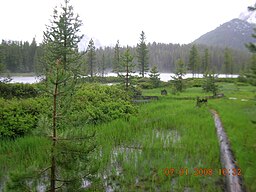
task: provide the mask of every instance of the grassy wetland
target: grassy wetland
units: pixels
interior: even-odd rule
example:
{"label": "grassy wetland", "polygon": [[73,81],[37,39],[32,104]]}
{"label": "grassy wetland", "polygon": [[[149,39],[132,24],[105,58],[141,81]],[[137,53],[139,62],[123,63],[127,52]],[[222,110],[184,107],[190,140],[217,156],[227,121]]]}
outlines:
{"label": "grassy wetland", "polygon": [[[79,118],[79,113],[73,114],[81,125],[74,124],[75,128],[58,130],[60,135],[67,135],[80,136],[95,131],[95,137],[94,142],[97,146],[92,155],[93,162],[97,168],[95,175],[97,179],[92,181],[88,178],[84,178],[84,184],[81,190],[88,191],[224,191],[225,185],[225,177],[218,172],[221,167],[219,146],[213,119],[209,109],[215,109],[219,114],[228,137],[239,168],[240,167],[247,191],[255,191],[255,176],[253,172],[256,168],[254,164],[255,156],[255,117],[256,113],[255,106],[255,87],[233,83],[219,83],[220,91],[226,95],[222,98],[208,100],[208,104],[197,108],[195,99],[181,99],[186,98],[204,97],[206,95],[200,87],[192,87],[181,93],[176,95],[169,94],[165,96],[160,95],[160,89],[151,89],[143,90],[143,95],[152,95],[159,96],[159,100],[144,103],[136,104],[136,112],[128,116],[115,118],[111,120],[94,124],[89,124],[85,121],[81,124],[83,118]],[[15,178],[15,174],[20,174],[25,178],[36,175],[45,168],[49,160],[50,140],[45,137],[33,134],[29,134],[15,139],[2,139],[0,147],[0,168],[1,192],[6,184],[13,185],[16,181],[8,182],[10,176]],[[45,190],[43,177],[32,181],[35,190]],[[94,101],[97,102],[106,101],[106,96],[101,96]],[[81,91],[79,96],[89,94],[89,87],[86,92]],[[166,87],[167,92],[171,92],[171,88]],[[94,105],[99,111],[101,106]],[[98,92],[104,92],[101,87]],[[92,93],[97,95],[97,89]],[[111,103],[112,108],[116,105]],[[37,172],[32,171],[35,167]],[[93,114],[89,119],[97,114]]]}
{"label": "grassy wetland", "polygon": [[[65,0],[60,5],[55,7],[43,34],[43,41],[38,46],[34,37],[32,43],[19,41],[2,40],[0,56],[0,192],[62,192],[103,191],[107,192],[132,191],[211,192],[232,191],[243,192],[242,187],[248,192],[256,191],[255,161],[256,157],[256,107],[256,75],[256,57],[233,50],[211,47],[192,44],[187,45],[156,43],[147,43],[144,31],[141,32],[137,46],[120,46],[124,43],[117,41],[116,45],[96,48],[101,43],[91,38],[86,49],[88,35],[82,32],[83,21],[75,11],[69,0]],[[33,84],[16,83],[15,78],[10,84],[9,72],[28,72],[16,82],[24,82],[34,72],[42,78],[40,82]],[[160,81],[160,72],[173,72],[170,82]],[[253,43],[246,45],[252,53],[256,53],[256,47]],[[107,71],[116,73],[117,77],[106,77]],[[227,78],[218,78],[218,73],[224,73]],[[241,72],[245,73],[235,79],[236,75]],[[231,176],[240,178],[234,182]],[[224,134],[221,124],[228,136]],[[256,10],[256,6],[248,9]],[[232,190],[238,185],[238,190]]]}

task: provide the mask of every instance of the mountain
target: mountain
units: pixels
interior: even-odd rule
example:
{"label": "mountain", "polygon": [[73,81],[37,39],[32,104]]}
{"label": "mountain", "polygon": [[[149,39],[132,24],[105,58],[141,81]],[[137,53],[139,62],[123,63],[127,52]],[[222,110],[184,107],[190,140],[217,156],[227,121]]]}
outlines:
{"label": "mountain", "polygon": [[[245,48],[245,44],[251,42],[255,42],[255,40],[252,36],[253,32],[254,34],[254,29],[256,26],[253,22],[256,21],[255,18],[255,13],[247,12],[249,13],[240,14],[240,18],[234,19],[221,25],[214,30],[207,33],[203,35],[197,39],[192,43],[197,44],[202,44],[210,46],[227,47],[235,49],[244,51],[248,51],[246,47]],[[254,21],[253,19],[254,16]]]}

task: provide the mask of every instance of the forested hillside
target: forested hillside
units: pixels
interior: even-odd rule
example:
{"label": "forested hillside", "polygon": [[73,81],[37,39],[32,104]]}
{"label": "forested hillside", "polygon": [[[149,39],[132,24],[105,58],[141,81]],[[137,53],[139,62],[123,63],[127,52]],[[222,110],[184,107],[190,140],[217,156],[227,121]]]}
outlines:
{"label": "forested hillside", "polygon": [[[40,70],[40,63],[43,52],[42,45],[38,43],[33,39],[31,43],[18,41],[8,41],[2,40],[0,47],[0,63],[6,72],[12,73],[17,72],[21,73],[28,72],[36,72],[36,70]],[[175,63],[180,57],[185,63],[188,67],[189,60],[189,56],[192,44],[185,45],[175,44],[154,43],[147,43],[149,68],[151,68],[155,64],[160,72],[174,72],[175,68]],[[208,47],[204,45],[196,45],[198,52],[200,69],[199,72],[203,72],[203,61],[205,56],[205,52],[207,49],[209,62],[209,69],[214,71],[217,73],[225,73],[224,67],[225,59],[225,49],[216,47]],[[93,64],[95,69],[94,73],[102,74],[102,63],[104,63],[104,72],[111,72],[113,69],[115,47],[105,47],[101,48],[95,49],[95,60]],[[249,52],[245,52],[236,50],[228,49],[230,57],[230,61],[232,64],[232,73],[238,73],[242,70],[245,70],[248,65],[251,56]],[[130,51],[134,58],[133,62],[135,63],[138,70],[137,54],[136,47],[130,47]],[[82,66],[85,70],[88,69],[87,65],[88,61],[86,53],[82,53]],[[120,54],[124,53],[126,47],[120,47]]]}
{"label": "forested hillside", "polygon": [[[192,47],[192,44],[185,45],[175,44],[171,44],[158,43],[154,42],[147,45],[149,53],[149,65],[150,69],[155,64],[160,72],[174,72],[175,68],[175,63],[180,57],[185,63],[188,67],[190,51]],[[230,56],[230,60],[232,63],[233,69],[233,73],[238,73],[242,70],[244,70],[247,68],[251,55],[249,52],[245,52],[237,50],[221,48],[217,47],[211,47],[203,45],[196,45],[198,50],[200,67],[201,68],[200,72],[203,72],[203,62],[205,55],[205,51],[208,50],[209,64],[209,69],[214,71],[218,73],[225,73],[224,67],[225,59],[225,50],[228,50]],[[111,70],[113,65],[114,49],[115,48],[107,47],[105,49],[101,48],[97,50],[96,49],[97,57],[99,61],[104,52],[105,58],[105,64],[107,69]],[[136,56],[136,47],[131,47],[131,53]],[[121,53],[125,50],[121,47],[120,51]],[[137,63],[136,59],[134,62]]]}

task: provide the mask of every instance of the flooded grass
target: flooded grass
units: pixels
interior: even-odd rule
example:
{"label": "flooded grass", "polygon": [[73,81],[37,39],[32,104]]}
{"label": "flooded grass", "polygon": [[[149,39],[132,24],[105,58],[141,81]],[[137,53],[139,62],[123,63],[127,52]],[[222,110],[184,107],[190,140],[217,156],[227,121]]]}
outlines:
{"label": "flooded grass", "polygon": [[[222,180],[222,176],[218,176],[217,171],[220,167],[219,148],[213,121],[210,113],[207,108],[196,108],[194,101],[176,101],[164,96],[158,101],[142,105],[137,116],[132,117],[128,120],[119,119],[109,123],[94,127],[86,127],[86,129],[96,129],[97,134],[98,152],[95,159],[99,164],[98,177],[101,183],[99,189],[106,191],[204,191],[222,191],[221,185],[215,184]],[[46,160],[45,150],[49,149],[49,140],[36,137],[25,137],[16,140],[15,142],[1,141],[0,153],[5,155],[1,157],[1,171],[6,166],[10,170],[18,170],[15,160],[19,159],[21,166],[33,165],[39,168]],[[211,169],[214,171],[212,175],[195,175],[197,172],[193,169]],[[94,184],[85,178],[82,185],[89,188]],[[175,169],[173,173],[167,174],[166,170]]]}
{"label": "flooded grass", "polygon": [[[222,177],[218,176],[217,171],[220,167],[219,156],[219,148],[213,121],[210,113],[206,108],[199,109],[195,107],[194,101],[175,101],[169,98],[162,98],[158,101],[145,104],[141,107],[138,116],[132,118],[128,121],[119,120],[97,128],[100,135],[98,138],[104,154],[101,168],[109,191],[113,190],[122,191],[192,191],[208,189],[208,191],[222,191],[222,187],[216,184]],[[213,175],[195,176],[195,168],[201,169],[208,168],[214,171]],[[166,175],[165,168],[175,170],[173,174]],[[112,146],[111,150],[108,146]]]}
{"label": "flooded grass", "polygon": [[[154,101],[144,104],[140,104],[138,114],[129,118],[128,120],[120,119],[104,124],[97,126],[86,126],[83,130],[96,130],[97,155],[94,157],[99,166],[98,175],[99,181],[96,186],[89,179],[85,178],[81,184],[83,188],[90,189],[91,187],[100,191],[183,191],[189,192],[196,191],[224,191],[224,177],[219,175],[218,169],[221,168],[220,159],[219,146],[213,119],[208,108],[213,108],[217,110],[220,115],[222,121],[229,138],[237,160],[243,172],[248,191],[255,191],[255,177],[253,173],[256,168],[254,164],[255,156],[255,126],[252,122],[255,118],[256,114],[255,109],[255,104],[252,100],[254,93],[250,92],[247,96],[243,96],[248,88],[244,87],[238,89],[244,93],[239,93],[235,94],[236,87],[229,85],[225,88],[225,84],[222,90],[226,96],[240,98],[236,100],[223,99],[209,100],[208,105],[197,108],[194,100],[175,100],[172,95],[164,96],[160,96],[160,88],[146,92],[147,95],[156,95],[161,97],[158,101]],[[48,139],[33,136],[29,136],[12,141],[1,141],[0,146],[0,179],[3,183],[7,171],[21,170],[31,165],[38,168],[45,165],[47,161],[47,151],[50,147],[50,143]],[[174,97],[198,96],[208,95],[203,93],[200,88],[192,88],[181,94]],[[80,130],[71,130],[78,135]],[[241,99],[247,99],[248,101],[241,101]],[[238,104],[234,106],[234,101]],[[248,90],[253,91],[251,87]]]}

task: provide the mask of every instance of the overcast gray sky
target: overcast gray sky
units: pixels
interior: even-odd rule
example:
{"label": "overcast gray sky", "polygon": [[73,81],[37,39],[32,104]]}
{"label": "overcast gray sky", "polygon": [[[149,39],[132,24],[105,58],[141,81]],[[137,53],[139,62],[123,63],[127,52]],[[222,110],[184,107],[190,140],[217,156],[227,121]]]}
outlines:
{"label": "overcast gray sky", "polygon": [[[238,17],[240,13],[246,10],[247,6],[254,5],[255,0],[71,0],[75,13],[78,13],[83,22],[82,33],[92,38],[96,41],[98,39],[103,46],[110,45],[114,45],[118,39],[122,45],[135,45],[139,41],[139,37],[142,30],[144,31],[148,42],[178,43],[183,44],[189,43],[205,33],[214,29],[225,22]],[[20,40],[24,41],[26,40],[31,42],[32,38],[36,36],[37,42],[41,42],[45,25],[49,23],[55,5],[59,6],[63,0],[0,0],[0,5],[1,9],[0,14],[0,39]]]}

